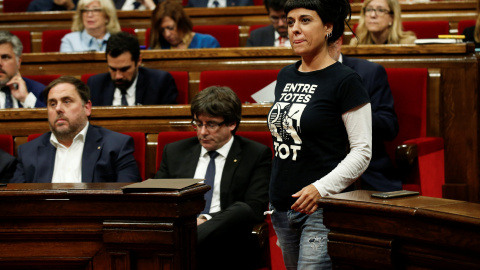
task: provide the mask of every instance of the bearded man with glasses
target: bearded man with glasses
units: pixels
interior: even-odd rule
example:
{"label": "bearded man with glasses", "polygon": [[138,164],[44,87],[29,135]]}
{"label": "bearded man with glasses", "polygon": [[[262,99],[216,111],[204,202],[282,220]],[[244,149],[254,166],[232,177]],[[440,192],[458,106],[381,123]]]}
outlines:
{"label": "bearded man with glasses", "polygon": [[213,86],[205,89],[197,94],[191,104],[192,126],[197,133],[197,137],[187,139],[172,143],[165,146],[160,167],[155,178],[194,178],[205,179],[205,183],[210,181],[212,188],[205,196],[206,206],[201,215],[197,218],[198,269],[253,269],[252,262],[252,253],[251,233],[254,225],[264,220],[263,212],[266,210],[268,201],[268,188],[270,176],[272,153],[270,149],[264,145],[239,136],[235,134],[241,120],[241,102],[236,94],[230,88]]}
{"label": "bearded man with glasses", "polygon": [[250,36],[248,40],[246,45],[247,47],[264,46],[287,47],[291,47],[288,37],[286,18],[283,8],[285,4],[286,0],[264,0],[265,7],[268,13],[269,18],[272,24],[267,26],[256,29],[250,32]]}
{"label": "bearded man with glasses", "polygon": [[350,45],[365,44],[414,44],[417,35],[410,31],[404,32],[401,19],[401,10],[400,5],[397,0],[367,0],[363,2],[358,26],[355,30],[356,38],[354,35],[350,41]]}

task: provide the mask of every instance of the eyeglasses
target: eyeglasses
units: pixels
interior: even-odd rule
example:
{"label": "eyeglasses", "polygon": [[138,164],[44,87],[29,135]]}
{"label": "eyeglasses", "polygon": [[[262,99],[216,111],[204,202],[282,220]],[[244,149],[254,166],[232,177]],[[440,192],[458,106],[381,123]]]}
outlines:
{"label": "eyeglasses", "polygon": [[95,8],[91,9],[81,9],[82,14],[87,14],[91,13],[96,15],[97,14],[101,13],[104,10],[101,8]]}
{"label": "eyeglasses", "polygon": [[284,15],[280,17],[276,16],[271,16],[269,17],[272,22],[273,23],[277,23],[281,20],[285,23],[287,19],[288,18]]}
{"label": "eyeglasses", "polygon": [[373,9],[375,8],[366,7],[368,8],[364,8],[364,13],[367,15],[372,15],[374,13],[379,16],[382,16],[386,14],[393,14],[393,12],[387,9],[381,8]]}
{"label": "eyeglasses", "polygon": [[212,131],[214,131],[218,129],[221,125],[225,124],[225,121],[221,122],[222,123],[212,122],[208,122],[205,124],[204,124],[201,122],[194,120],[193,119],[191,123],[193,128],[193,129],[198,130],[196,129],[200,129],[205,126],[207,130]]}

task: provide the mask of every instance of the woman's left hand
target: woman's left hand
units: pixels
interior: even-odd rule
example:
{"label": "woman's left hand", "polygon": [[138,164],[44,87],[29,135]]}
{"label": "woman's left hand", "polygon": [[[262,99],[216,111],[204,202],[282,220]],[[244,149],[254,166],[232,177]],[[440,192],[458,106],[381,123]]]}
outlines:
{"label": "woman's left hand", "polygon": [[291,209],[298,212],[304,213],[309,215],[313,213],[317,210],[318,207],[317,202],[321,197],[321,196],[316,188],[313,184],[312,184],[303,188],[303,189],[296,193],[291,196],[299,199],[292,205]]}

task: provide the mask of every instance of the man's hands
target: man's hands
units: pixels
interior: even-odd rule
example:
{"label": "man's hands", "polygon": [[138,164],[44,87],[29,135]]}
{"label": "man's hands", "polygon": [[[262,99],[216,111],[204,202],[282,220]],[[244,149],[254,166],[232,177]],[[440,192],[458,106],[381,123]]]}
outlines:
{"label": "man's hands", "polygon": [[197,217],[197,226],[207,221],[207,219],[203,217],[199,217],[198,219]]}
{"label": "man's hands", "polygon": [[297,198],[298,198],[296,202],[291,206],[291,209],[298,212],[303,213],[310,215],[316,211],[318,207],[317,202],[321,197],[321,196],[316,188],[313,184],[310,184],[298,192],[292,195],[292,197]]}
{"label": "man's hands", "polygon": [[136,0],[140,3],[145,6],[148,10],[152,10],[155,9],[156,6],[153,0]]}
{"label": "man's hands", "polygon": [[72,0],[53,0],[54,4],[61,6],[62,6],[67,10],[73,10],[75,7],[75,5]]}
{"label": "man's hands", "polygon": [[24,81],[19,72],[10,80],[10,81],[6,83],[7,87],[8,85],[11,91],[11,95],[21,102],[24,103],[26,98],[27,98],[28,92],[25,81]]}

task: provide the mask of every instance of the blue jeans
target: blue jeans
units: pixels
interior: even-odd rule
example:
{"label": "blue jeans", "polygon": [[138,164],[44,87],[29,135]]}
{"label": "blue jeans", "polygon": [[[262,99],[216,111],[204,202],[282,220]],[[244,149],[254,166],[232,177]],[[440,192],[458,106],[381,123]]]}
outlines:
{"label": "blue jeans", "polygon": [[280,248],[281,248],[286,269],[290,270],[303,269],[307,270],[314,269],[332,269],[331,261],[327,249],[327,237],[329,230],[323,225],[323,209],[319,208],[317,211],[310,215],[300,213],[293,210],[283,211],[277,211],[271,203],[270,210],[274,210],[271,216],[271,220],[279,241]]}

